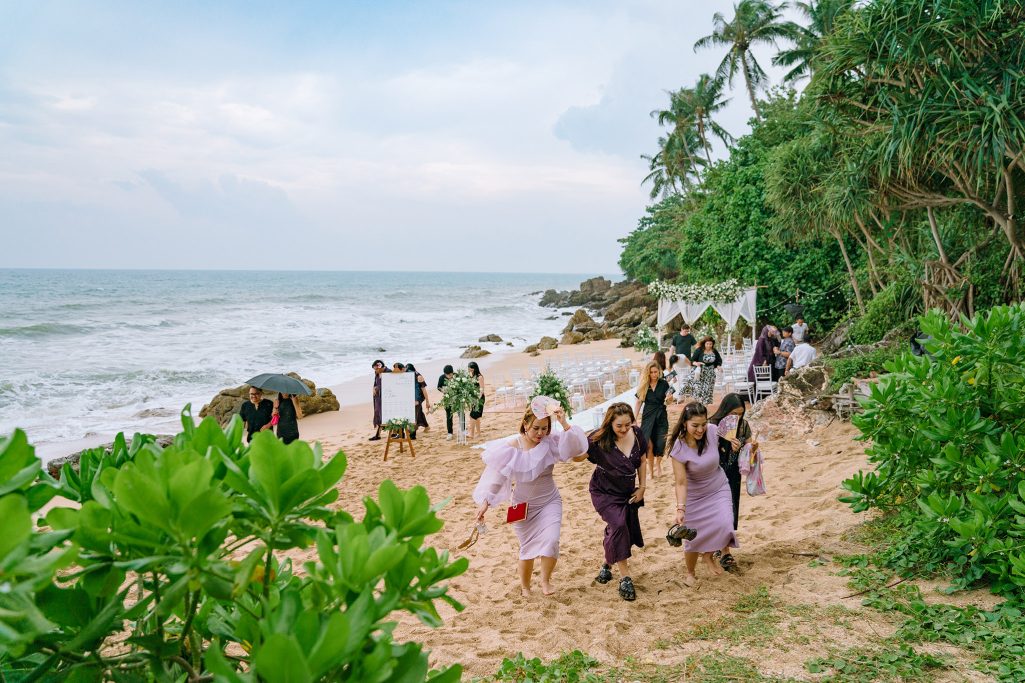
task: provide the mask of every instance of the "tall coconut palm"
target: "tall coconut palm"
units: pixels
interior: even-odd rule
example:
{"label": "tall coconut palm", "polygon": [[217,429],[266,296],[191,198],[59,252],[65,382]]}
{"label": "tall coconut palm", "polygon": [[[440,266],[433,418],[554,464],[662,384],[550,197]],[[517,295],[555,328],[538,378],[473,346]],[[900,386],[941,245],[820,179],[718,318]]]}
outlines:
{"label": "tall coconut palm", "polygon": [[742,75],[756,118],[758,114],[755,96],[756,91],[767,83],[768,77],[751,52],[752,47],[762,44],[778,47],[777,40],[794,40],[797,34],[797,27],[791,22],[781,20],[783,5],[776,5],[764,0],[740,0],[734,7],[734,18],[729,22],[718,11],[713,17],[713,32],[697,41],[694,46],[695,51],[709,47],[727,47],[727,52],[716,71],[716,79],[728,82],[731,86],[738,72]]}
{"label": "tall coconut palm", "polygon": [[808,26],[796,25],[796,34],[793,47],[782,50],[773,58],[773,65],[792,68],[784,77],[784,82],[795,83],[806,77],[810,77],[814,70],[812,60],[824,37],[830,34],[837,18],[852,8],[855,0],[813,0],[809,2],[797,2],[793,4],[808,20]]}
{"label": "tall coconut palm", "polygon": [[733,137],[712,118],[726,106],[730,100],[721,98],[724,83],[706,74],[701,74],[694,88],[683,88],[672,95],[678,102],[677,106],[691,115],[693,124],[705,152],[707,163],[711,164],[711,148],[709,137],[714,136],[727,146],[732,143]]}

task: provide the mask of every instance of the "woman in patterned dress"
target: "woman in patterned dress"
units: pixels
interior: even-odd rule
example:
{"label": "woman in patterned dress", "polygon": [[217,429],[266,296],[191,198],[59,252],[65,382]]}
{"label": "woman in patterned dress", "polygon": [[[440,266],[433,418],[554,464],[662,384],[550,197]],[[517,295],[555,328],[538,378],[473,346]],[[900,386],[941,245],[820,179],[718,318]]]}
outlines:
{"label": "woman in patterned dress", "polygon": [[712,403],[714,390],[716,369],[722,365],[722,359],[715,347],[715,340],[709,336],[701,340],[692,356],[692,365],[699,369],[695,371],[697,375],[696,379],[691,379],[689,386],[689,393],[697,400],[706,406]]}

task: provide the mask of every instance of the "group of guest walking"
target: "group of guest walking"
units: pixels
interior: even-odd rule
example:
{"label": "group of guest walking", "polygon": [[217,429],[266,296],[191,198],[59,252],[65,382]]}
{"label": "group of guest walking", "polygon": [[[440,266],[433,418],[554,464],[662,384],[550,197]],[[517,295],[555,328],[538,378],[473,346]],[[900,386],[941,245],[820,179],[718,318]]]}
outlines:
{"label": "group of guest walking", "polygon": [[[552,577],[559,555],[563,502],[552,476],[555,464],[587,461],[595,465],[588,488],[594,509],[605,523],[602,564],[595,580],[601,585],[613,580],[613,566],[619,574],[619,595],[628,602],[637,599],[629,564],[633,548],[645,546],[639,518],[648,481],[645,459],[665,453],[671,458],[676,512],[666,540],[673,546],[684,545],[684,583],[691,587],[697,580],[697,564],[702,559],[710,574],[717,575],[737,567],[731,551],[738,546],[736,534],[739,511],[740,477],[737,461],[746,444],[758,449],[744,420],[745,402],[738,394],[728,394],[712,417],[701,401],[687,403],[667,439],[668,417],[661,414],[651,422],[638,424],[636,409],[620,401],[609,406],[599,427],[589,434],[568,422],[561,406],[554,402],[547,414],[539,414],[534,405],[526,408],[516,437],[489,445],[482,456],[486,467],[474,492],[479,525],[490,508],[507,502],[513,506],[526,503],[526,517],[513,525],[519,541],[519,573],[521,593],[530,595],[535,560],[540,563],[541,591],[547,595],[553,593]],[[672,398],[659,368],[652,362],[638,392],[638,406],[664,408]],[[734,415],[737,427],[724,434],[718,432],[718,423],[728,415]],[[552,420],[561,424],[563,432],[552,432]]]}
{"label": "group of guest walking", "polygon": [[[368,439],[372,441],[380,440],[382,427],[384,426],[382,411],[382,375],[389,373],[414,373],[414,385],[415,421],[410,437],[415,440],[418,429],[429,431],[430,425],[427,419],[427,413],[431,411],[431,403],[425,378],[416,369],[412,363],[405,364],[397,362],[389,369],[382,360],[375,360],[372,364],[374,379],[372,392],[373,404],[373,426],[376,432]],[[471,439],[479,436],[485,401],[485,385],[479,366],[474,360],[467,365],[467,373],[476,381],[479,391],[479,400],[475,407],[470,410],[467,426],[467,437]],[[452,365],[446,365],[437,382],[437,389],[442,393],[448,381],[454,376],[455,371]],[[446,417],[447,439],[453,438],[453,413],[446,407]]]}

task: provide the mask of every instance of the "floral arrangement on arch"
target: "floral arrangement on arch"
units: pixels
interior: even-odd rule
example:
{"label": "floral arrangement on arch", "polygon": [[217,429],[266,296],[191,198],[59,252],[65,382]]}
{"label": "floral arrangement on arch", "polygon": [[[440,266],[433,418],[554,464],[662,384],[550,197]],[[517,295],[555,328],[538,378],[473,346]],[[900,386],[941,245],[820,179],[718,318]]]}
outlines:
{"label": "floral arrangement on arch", "polygon": [[653,353],[659,349],[659,343],[656,335],[653,330],[647,327],[640,327],[634,336],[633,343],[634,348],[645,353]]}
{"label": "floral arrangement on arch", "polygon": [[469,411],[479,403],[480,387],[477,381],[465,370],[459,370],[454,373],[444,386],[441,400],[435,403],[434,409],[444,408],[455,414]]}
{"label": "floral arrangement on arch", "polygon": [[648,291],[654,298],[695,303],[707,301],[716,302],[729,302],[734,301],[742,295],[745,289],[735,278],[720,283],[712,284],[678,284],[666,282],[662,280],[656,280],[649,284]]}
{"label": "floral arrangement on arch", "polygon": [[551,368],[548,368],[538,376],[536,380],[534,389],[530,396],[531,400],[537,396],[545,396],[558,400],[569,418],[572,414],[568,390],[564,382]]}

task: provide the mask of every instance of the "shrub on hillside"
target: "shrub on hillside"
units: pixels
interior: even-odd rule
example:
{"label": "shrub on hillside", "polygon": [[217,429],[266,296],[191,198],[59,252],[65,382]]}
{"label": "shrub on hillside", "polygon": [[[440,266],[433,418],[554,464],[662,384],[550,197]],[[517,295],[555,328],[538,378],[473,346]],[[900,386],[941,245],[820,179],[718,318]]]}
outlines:
{"label": "shrub on hillside", "polygon": [[841,358],[831,358],[824,361],[825,366],[829,369],[831,380],[829,391],[835,393],[845,384],[849,382],[854,378],[866,378],[873,372],[882,374],[886,372],[885,364],[894,359],[901,353],[897,347],[882,347],[863,354]]}
{"label": "shrub on hillside", "polygon": [[[443,583],[466,570],[467,564],[423,544],[426,537],[443,527],[421,486],[402,492],[389,480],[381,484],[376,501],[367,496],[362,521],[334,506],[347,460],[342,452],[324,461],[318,448],[299,441],[286,445],[269,433],[258,433],[250,446],[242,445],[242,424],[237,416],[223,431],[210,416],[197,426],[183,413],[183,430],[166,449],[140,436],[129,443],[119,434],[111,450],[90,450],[75,477],[67,466],[59,483],[46,474],[20,429],[0,443],[0,680],[19,680],[272,683],[291,681],[423,681],[429,677],[427,654],[419,644],[394,641],[392,611],[409,611],[429,626],[441,624],[435,604],[439,599],[460,610]],[[287,552],[313,546],[309,561],[297,572]],[[454,665],[431,679],[437,683],[459,680],[460,668]],[[79,504],[41,509],[58,494]]]}
{"label": "shrub on hillside", "polygon": [[890,372],[874,386],[861,415],[853,419],[863,439],[872,443],[866,451],[876,470],[859,473],[842,484],[849,493],[842,499],[858,511],[877,509],[894,513],[904,533],[887,554],[891,566],[948,572],[960,587],[982,580],[990,582],[994,590],[1007,594],[1025,595],[1025,371],[1025,303],[994,308],[973,318],[954,322],[934,311],[921,318],[921,329],[933,338],[925,342],[929,356],[916,357],[906,353],[885,365]]}
{"label": "shrub on hillside", "polygon": [[849,342],[856,344],[870,344],[880,341],[896,330],[906,331],[908,337],[914,330],[918,299],[913,284],[898,281],[890,284],[867,302],[865,314],[856,320],[850,331]]}

